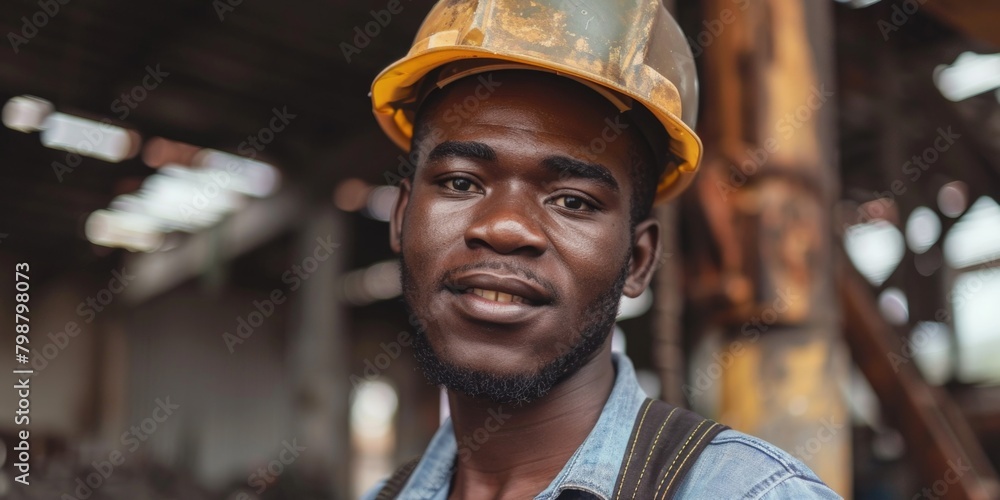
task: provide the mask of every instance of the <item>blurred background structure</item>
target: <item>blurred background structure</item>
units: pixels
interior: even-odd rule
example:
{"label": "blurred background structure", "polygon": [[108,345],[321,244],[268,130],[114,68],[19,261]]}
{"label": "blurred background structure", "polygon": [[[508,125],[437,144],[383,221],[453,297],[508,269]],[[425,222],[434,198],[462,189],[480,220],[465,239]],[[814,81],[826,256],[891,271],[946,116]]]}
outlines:
{"label": "blurred background structure", "polygon": [[[0,275],[0,374],[22,367],[14,360],[15,264],[30,263],[31,486],[16,483],[17,393],[0,390],[0,437],[4,444],[0,498],[300,499],[355,498],[402,461],[420,453],[440,421],[439,390],[425,383],[406,347],[413,330],[399,300],[398,268],[386,242],[395,181],[407,161],[377,129],[366,92],[377,71],[406,52],[431,0],[284,3],[231,0],[159,2],[10,0],[0,6],[0,103]],[[634,360],[647,392],[769,440],[803,460],[845,498],[1000,498],[1000,66],[1000,5],[988,0],[703,0],[668,4],[689,37],[702,77],[700,132],[708,149],[702,175],[681,201],[657,212],[667,226],[665,260],[650,291],[622,306],[618,344]]]}

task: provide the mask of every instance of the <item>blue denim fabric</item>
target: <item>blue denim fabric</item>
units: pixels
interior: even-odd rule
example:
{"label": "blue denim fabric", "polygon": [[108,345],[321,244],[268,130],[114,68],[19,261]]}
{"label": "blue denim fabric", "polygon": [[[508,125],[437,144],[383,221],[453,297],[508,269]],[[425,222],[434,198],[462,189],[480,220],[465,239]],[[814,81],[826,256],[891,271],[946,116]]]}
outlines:
{"label": "blue denim fabric", "polygon": [[[687,499],[836,499],[841,498],[820,481],[810,469],[787,453],[757,438],[732,430],[726,430],[717,435],[706,448],[685,479],[676,498]],[[595,427],[549,486],[536,496],[535,500],[601,499],[610,500],[635,419],[646,396],[638,384],[632,364],[627,357],[616,353],[612,356],[616,369],[616,382]],[[439,428],[399,497],[403,499],[446,500],[457,454],[457,444],[449,418]],[[366,500],[373,499],[384,483],[380,483],[364,496]]]}

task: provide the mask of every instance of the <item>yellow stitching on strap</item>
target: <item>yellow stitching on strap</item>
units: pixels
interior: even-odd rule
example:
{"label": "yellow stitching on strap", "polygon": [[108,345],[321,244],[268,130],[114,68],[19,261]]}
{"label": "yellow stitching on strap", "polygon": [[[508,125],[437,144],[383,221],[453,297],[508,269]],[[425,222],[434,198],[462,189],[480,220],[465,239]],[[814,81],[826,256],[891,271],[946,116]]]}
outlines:
{"label": "yellow stitching on strap", "polygon": [[663,429],[674,413],[677,409],[676,406],[668,415],[661,425],[659,429],[652,445],[650,448],[648,455],[635,487],[632,498],[634,500],[637,493],[637,491],[656,445]]}
{"label": "yellow stitching on strap", "polygon": [[660,488],[662,487],[663,483],[675,464],[680,455],[687,447],[690,442],[691,438],[694,436],[704,423],[709,420],[705,419],[696,427],[688,437],[684,444],[678,452],[673,461],[666,471],[664,476],[661,480],[654,495],[654,498],[659,495]]}
{"label": "yellow stitching on strap", "polygon": [[[713,424],[704,432],[696,443],[688,452],[681,464],[678,468],[678,471],[682,469],[686,461],[697,447],[703,439],[715,426],[720,424],[713,422]],[[668,484],[666,489],[664,492],[664,499],[666,494],[673,482],[677,475],[675,475]]]}
{"label": "yellow stitching on strap", "polygon": [[[633,454],[637,439],[641,431],[646,414],[649,408],[653,402],[653,400],[649,400],[647,403],[642,416],[640,420],[639,425],[635,432],[635,438],[634,438],[630,449],[628,458],[626,462],[625,468],[622,473],[622,477],[624,481],[628,468]],[[620,488],[616,496],[616,500],[620,498],[621,493]]]}

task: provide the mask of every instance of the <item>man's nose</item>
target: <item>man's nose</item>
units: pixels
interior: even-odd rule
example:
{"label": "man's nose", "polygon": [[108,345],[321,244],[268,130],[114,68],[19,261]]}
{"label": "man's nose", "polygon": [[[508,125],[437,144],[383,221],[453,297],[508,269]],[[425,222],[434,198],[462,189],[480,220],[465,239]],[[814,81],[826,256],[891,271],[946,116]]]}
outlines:
{"label": "man's nose", "polygon": [[501,254],[517,254],[521,253],[532,256],[542,255],[549,244],[540,222],[543,214],[539,213],[542,207],[537,207],[537,200],[529,200],[524,197],[511,196],[500,193],[494,193],[471,209],[475,211],[473,219],[465,234],[466,245],[472,248],[480,246],[487,247]]}

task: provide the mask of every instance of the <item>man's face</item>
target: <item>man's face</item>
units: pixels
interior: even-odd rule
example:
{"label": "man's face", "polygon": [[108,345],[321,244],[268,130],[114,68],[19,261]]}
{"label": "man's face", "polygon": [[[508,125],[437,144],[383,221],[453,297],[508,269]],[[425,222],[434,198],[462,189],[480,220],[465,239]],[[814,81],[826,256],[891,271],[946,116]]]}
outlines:
{"label": "man's face", "polygon": [[[469,395],[504,402],[526,402],[545,394],[554,384],[579,369],[602,347],[612,328],[621,293],[636,297],[647,285],[658,250],[658,225],[645,220],[632,231],[629,218],[633,184],[631,173],[639,150],[638,133],[606,99],[575,82],[538,72],[509,71],[462,79],[444,88],[420,117],[428,132],[412,182],[404,182],[392,222],[392,247],[402,254],[404,300],[423,325],[417,339],[417,355],[432,381]],[[499,86],[485,93],[485,80]]]}

